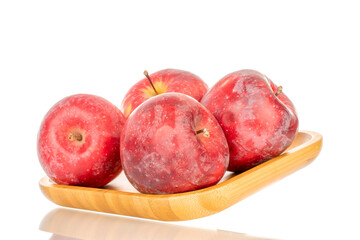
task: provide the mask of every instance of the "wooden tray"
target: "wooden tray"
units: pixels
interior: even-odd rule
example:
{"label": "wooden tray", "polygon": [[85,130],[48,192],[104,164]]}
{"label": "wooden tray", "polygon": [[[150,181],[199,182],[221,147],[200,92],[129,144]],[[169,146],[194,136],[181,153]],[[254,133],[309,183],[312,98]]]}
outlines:
{"label": "wooden tray", "polygon": [[210,215],[223,210],[270,184],[290,174],[312,162],[320,152],[322,144],[322,136],[316,132],[306,131],[300,131],[296,137],[292,145],[281,155],[251,169],[241,174],[236,174],[228,172],[224,177],[221,182],[216,185],[203,189],[184,193],[163,195],[157,195],[143,194],[138,192],[132,187],[123,174],[103,188],[91,188],[54,184],[48,177],[44,177],[38,182],[43,193],[48,199],[57,204],[62,206],[124,215],[166,221],[178,221],[198,218]]}

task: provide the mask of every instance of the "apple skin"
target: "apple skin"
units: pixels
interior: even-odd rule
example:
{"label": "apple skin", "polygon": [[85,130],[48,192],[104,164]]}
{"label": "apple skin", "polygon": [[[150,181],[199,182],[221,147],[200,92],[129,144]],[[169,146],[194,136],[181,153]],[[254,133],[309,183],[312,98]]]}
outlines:
{"label": "apple skin", "polygon": [[[38,141],[37,150],[40,163],[44,170],[51,180],[59,184],[93,187],[100,187],[106,184],[115,178],[122,171],[119,149],[121,131],[125,122],[125,118],[118,108],[106,100],[98,96],[83,94],[78,94],[67,97],[56,103],[48,112],[42,121],[38,135]],[[82,137],[79,139],[70,138],[77,135]]]}
{"label": "apple skin", "polygon": [[[225,136],[220,126],[212,114],[196,100],[186,95],[179,93],[164,93],[150,99],[138,107],[130,116],[126,122],[121,137],[121,146],[120,150],[123,169],[129,181],[139,192],[151,194],[167,194],[185,192],[210,186],[216,184],[223,176],[227,168],[229,159],[229,150]],[[211,136],[206,137],[202,133],[196,134],[196,131],[207,128]]]}
{"label": "apple skin", "polygon": [[243,172],[257,165],[281,154],[293,142],[298,130],[298,118],[293,104],[283,92],[276,96],[277,86],[268,78],[264,75],[254,70],[240,70],[227,75],[214,85],[204,97],[201,102],[216,118],[224,131],[229,145],[230,153],[230,160],[228,170],[235,172]]}
{"label": "apple skin", "polygon": [[[206,83],[201,79],[197,76],[189,72],[181,70],[173,69],[164,69],[149,75],[153,83],[155,88],[159,94],[167,92],[176,92],[183,93],[192,97],[198,101],[200,101],[204,94],[208,91],[208,87]],[[132,111],[142,103],[148,99],[156,95],[148,79],[144,78],[131,87],[125,96],[122,102],[120,109],[124,114],[126,118],[130,115]]]}

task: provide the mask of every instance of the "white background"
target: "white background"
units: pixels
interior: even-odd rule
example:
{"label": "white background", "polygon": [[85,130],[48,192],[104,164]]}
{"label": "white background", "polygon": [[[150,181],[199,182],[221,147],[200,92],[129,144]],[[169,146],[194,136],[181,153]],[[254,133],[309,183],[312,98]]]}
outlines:
{"label": "white background", "polygon": [[119,107],[125,92],[137,81],[141,79],[143,70],[147,69],[150,73],[166,68],[176,68],[190,71],[198,75],[211,86],[222,77],[230,72],[251,67],[269,76],[275,83],[284,87],[284,91],[296,106],[300,120],[300,129],[316,131],[323,135],[324,141],[322,152],[312,164],[242,201],[222,212],[202,219],[173,223],[179,226],[185,225],[199,228],[218,229],[268,238],[285,239],[358,239],[360,235],[358,231],[360,210],[359,183],[359,135],[360,39],[359,34],[360,16],[356,1],[175,1],[68,1],[12,1],[2,0],[0,4],[0,116],[1,205],[2,237],[9,239],[49,239],[52,234],[38,230],[42,218],[57,206],[46,199],[39,190],[38,180],[45,175],[38,162],[36,150],[36,136],[42,118],[54,103],[66,96],[77,93],[99,94]]}

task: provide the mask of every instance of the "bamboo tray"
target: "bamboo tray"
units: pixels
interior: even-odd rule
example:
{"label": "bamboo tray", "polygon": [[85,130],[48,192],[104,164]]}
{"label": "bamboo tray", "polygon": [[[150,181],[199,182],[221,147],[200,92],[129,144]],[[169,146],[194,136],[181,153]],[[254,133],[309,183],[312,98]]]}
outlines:
{"label": "bamboo tray", "polygon": [[240,174],[227,173],[219,184],[210,187],[194,191],[184,193],[163,195],[157,195],[143,194],[138,192],[132,187],[123,174],[103,188],[91,188],[54,184],[48,177],[43,177],[39,183],[42,192],[49,200],[61,206],[130,216],[167,221],[179,221],[193,219],[207,216],[221,211],[229,207],[266,186],[290,174],[312,162],[320,152],[322,144],[322,136],[316,132],[306,131],[300,131],[296,137],[292,145],[281,155]]}

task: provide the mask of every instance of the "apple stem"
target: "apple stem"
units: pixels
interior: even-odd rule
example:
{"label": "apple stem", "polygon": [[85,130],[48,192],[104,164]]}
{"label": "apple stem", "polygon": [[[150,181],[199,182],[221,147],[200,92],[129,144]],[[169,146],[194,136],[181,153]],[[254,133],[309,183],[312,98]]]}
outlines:
{"label": "apple stem", "polygon": [[144,72],[144,74],[149,81],[153,89],[156,94],[157,96],[158,94],[158,93],[153,84],[152,80],[151,80],[149,75],[146,69]]}
{"label": "apple stem", "polygon": [[275,96],[277,96],[282,93],[283,86],[282,88],[282,86],[278,86],[276,91]]}
{"label": "apple stem", "polygon": [[209,131],[205,128],[199,130],[198,131],[197,129],[196,134],[198,134],[202,133],[204,137],[210,137],[210,135]]}
{"label": "apple stem", "polygon": [[70,133],[68,137],[69,140],[72,141],[76,141],[74,140],[81,141],[82,139],[82,135],[78,133],[73,133],[75,134],[71,133]]}

